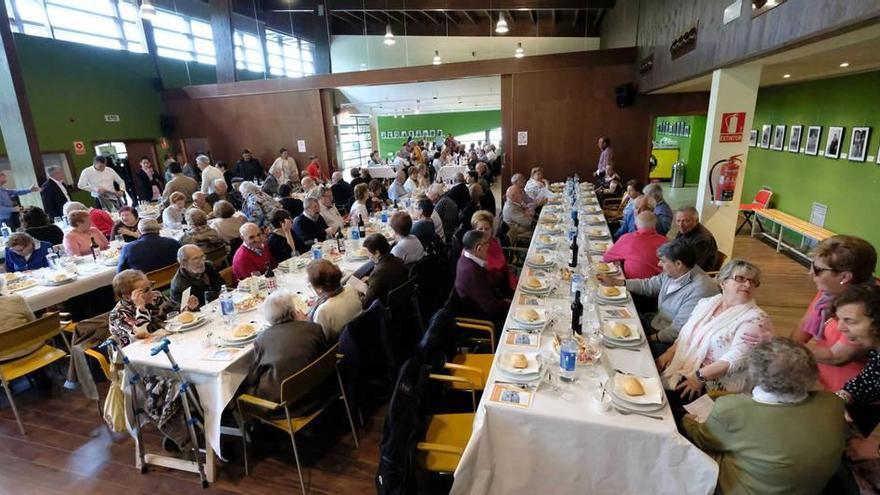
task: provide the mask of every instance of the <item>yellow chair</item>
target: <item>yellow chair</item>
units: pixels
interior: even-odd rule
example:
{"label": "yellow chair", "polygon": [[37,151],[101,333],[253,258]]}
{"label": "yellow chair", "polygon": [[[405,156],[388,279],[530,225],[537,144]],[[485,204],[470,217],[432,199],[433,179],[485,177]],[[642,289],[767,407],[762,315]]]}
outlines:
{"label": "yellow chair", "polygon": [[494,337],[494,326],[490,321],[457,317],[455,323],[456,327],[461,331],[467,330],[485,333],[486,337],[480,340],[487,340],[493,353],[463,353],[454,355],[450,363],[446,363],[445,367],[449,372],[450,376],[458,378],[458,380],[449,380],[451,389],[458,390],[483,391],[494,359],[495,342]]}
{"label": "yellow chair", "polygon": [[488,340],[493,353],[495,349],[495,331],[494,324],[487,320],[462,317],[456,317],[455,319],[456,327],[460,330],[472,330],[481,333],[485,333],[487,337],[483,337],[479,340]]}
{"label": "yellow chair", "polygon": [[[302,491],[304,495],[306,491],[294,435],[304,428],[340,398],[342,398],[356,447],[357,449],[359,445],[353,420],[338,367],[342,355],[338,353],[338,343],[306,367],[281,381],[281,402],[274,402],[247,394],[240,395],[236,401],[244,448],[245,474],[249,474],[247,455],[247,438],[244,431],[245,419],[251,416],[263,423],[289,433]],[[340,390],[340,394],[333,394],[323,399],[307,415],[291,417],[291,406],[295,406],[309,394],[323,385],[335,372]],[[285,417],[281,419],[276,418],[283,409]]]}
{"label": "yellow chair", "polygon": [[[474,402],[474,412],[464,413],[437,414],[430,417],[424,441],[417,443],[417,460],[423,469],[436,473],[454,473],[472,433],[472,428],[476,407]],[[445,381],[446,375],[440,375],[430,374],[430,378]]]}
{"label": "yellow chair", "polygon": [[227,246],[221,246],[214,249],[205,253],[204,253],[207,260],[211,262],[215,269],[219,270],[227,266]]}
{"label": "yellow chair", "polygon": [[235,287],[234,279],[231,267],[227,267],[219,272],[219,274],[224,281],[225,285],[230,289],[236,288]]}
{"label": "yellow chair", "polygon": [[163,291],[171,286],[171,282],[179,267],[179,263],[174,263],[167,266],[150,272],[146,274],[147,278],[154,284],[156,290]]}
{"label": "yellow chair", "polygon": [[63,331],[61,326],[58,312],[51,312],[32,322],[22,325],[0,334],[0,348],[2,352],[0,360],[5,356],[10,356],[24,351],[33,350],[27,354],[0,364],[0,379],[22,435],[26,434],[16,407],[13,398],[9,385],[11,381],[43,368],[68,355],[65,351],[45,343]]}

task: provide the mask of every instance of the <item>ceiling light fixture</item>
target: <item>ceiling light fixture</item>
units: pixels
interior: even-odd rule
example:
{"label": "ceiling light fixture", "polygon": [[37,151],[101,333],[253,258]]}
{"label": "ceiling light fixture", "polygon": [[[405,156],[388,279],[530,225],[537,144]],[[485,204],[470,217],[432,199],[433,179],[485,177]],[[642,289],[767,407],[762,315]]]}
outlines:
{"label": "ceiling light fixture", "polygon": [[524,51],[522,47],[522,43],[520,42],[519,42],[515,51],[515,57],[518,58],[523,58],[524,56]]}
{"label": "ceiling light fixture", "polygon": [[508,24],[504,18],[504,13],[499,13],[499,18],[495,28],[495,32],[499,34],[506,34],[509,30]]}
{"label": "ceiling light fixture", "polygon": [[150,0],[142,0],[139,10],[140,15],[143,21],[151,22],[155,17],[157,13],[155,8],[152,4]]}
{"label": "ceiling light fixture", "polygon": [[439,65],[443,62],[439,54],[439,50],[435,50],[433,59],[432,64],[435,65]]}
{"label": "ceiling light fixture", "polygon": [[849,63],[848,62],[844,62],[840,64],[839,67],[844,68],[848,67],[849,65]]}
{"label": "ceiling light fixture", "polygon": [[791,75],[789,74],[784,74],[783,77],[784,78],[786,79],[791,77]]}
{"label": "ceiling light fixture", "polygon": [[388,46],[394,45],[396,42],[390,23],[386,24],[386,32],[384,36],[384,40],[383,43]]}

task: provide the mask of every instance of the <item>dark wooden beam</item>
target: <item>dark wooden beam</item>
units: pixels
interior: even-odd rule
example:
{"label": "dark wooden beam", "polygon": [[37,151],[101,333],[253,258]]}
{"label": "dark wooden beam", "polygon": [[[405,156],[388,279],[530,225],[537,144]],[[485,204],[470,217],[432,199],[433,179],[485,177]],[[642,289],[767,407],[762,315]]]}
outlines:
{"label": "dark wooden beam", "polygon": [[440,25],[440,22],[427,12],[423,11],[420,11],[421,14],[429,19],[433,22],[438,25]]}
{"label": "dark wooden beam", "polygon": [[535,24],[537,23],[536,12],[533,10],[529,10],[528,13],[533,24]]}
{"label": "dark wooden beam", "polygon": [[384,24],[388,21],[378,16],[374,13],[369,11],[365,11],[365,14],[372,19],[373,19],[380,23]]}
{"label": "dark wooden beam", "polygon": [[510,26],[511,26],[515,23],[516,19],[514,14],[513,11],[508,10],[505,12],[509,25]]}
{"label": "dark wooden beam", "polygon": [[557,24],[557,17],[556,10],[551,10],[551,16],[552,24],[555,25]]}
{"label": "dark wooden beam", "polygon": [[354,25],[351,20],[348,16],[344,15],[344,12],[337,12],[331,11],[330,14],[331,17],[338,19],[344,22],[349,25]]}
{"label": "dark wooden beam", "polygon": [[580,11],[578,10],[579,11],[575,11],[571,25],[574,26],[576,25],[579,19],[580,15]]}
{"label": "dark wooden beam", "polygon": [[[10,178],[14,179],[16,188],[26,188],[45,179],[45,172],[42,165],[41,153],[24,80],[22,73],[5,2],[0,4],[0,41],[2,45],[0,52],[0,131],[5,145],[7,157],[12,168]],[[39,195],[34,195],[35,201],[39,201]],[[33,169],[33,176],[29,172],[28,167]]]}
{"label": "dark wooden beam", "polygon": [[[434,11],[442,10],[459,11],[466,10],[470,11],[483,10],[558,10],[562,11],[611,9],[615,4],[614,0],[541,0],[537,2],[533,0],[358,0],[326,0],[328,10],[350,10],[354,11],[365,10],[379,11],[383,10]],[[311,3],[306,1],[294,2],[292,7],[290,0],[262,0],[264,10],[315,8]]]}
{"label": "dark wooden beam", "polygon": [[607,11],[603,10],[597,13],[595,17],[593,29],[597,32],[601,32],[601,25],[604,19],[606,12]]}
{"label": "dark wooden beam", "polygon": [[447,20],[451,22],[456,25],[459,25],[460,23],[457,17],[454,16],[450,11],[444,10],[442,12]]}
{"label": "dark wooden beam", "polygon": [[[406,18],[416,23],[420,23],[421,21],[408,12],[406,11],[400,11],[401,14]],[[396,17],[395,20],[397,20]]]}
{"label": "dark wooden beam", "polygon": [[211,23],[216,60],[216,74],[218,83],[225,83],[238,81],[235,66],[235,57],[232,18],[232,0],[210,0],[211,16]]}
{"label": "dark wooden beam", "polygon": [[464,10],[459,12],[465,17],[473,24],[477,24],[476,20],[470,15],[468,11]]}
{"label": "dark wooden beam", "polygon": [[364,17],[365,15],[365,11],[361,11],[360,13],[349,11],[345,11],[346,14],[350,17],[355,20],[356,24],[360,25],[366,22]]}

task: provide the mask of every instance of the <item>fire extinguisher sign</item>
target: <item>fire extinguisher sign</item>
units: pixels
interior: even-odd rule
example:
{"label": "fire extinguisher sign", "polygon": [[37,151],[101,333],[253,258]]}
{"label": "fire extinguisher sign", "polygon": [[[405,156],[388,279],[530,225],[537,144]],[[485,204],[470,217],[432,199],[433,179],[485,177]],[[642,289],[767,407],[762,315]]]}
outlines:
{"label": "fire extinguisher sign", "polygon": [[742,142],[745,118],[745,112],[733,112],[729,113],[723,113],[721,120],[721,130],[719,140],[720,143],[729,143]]}

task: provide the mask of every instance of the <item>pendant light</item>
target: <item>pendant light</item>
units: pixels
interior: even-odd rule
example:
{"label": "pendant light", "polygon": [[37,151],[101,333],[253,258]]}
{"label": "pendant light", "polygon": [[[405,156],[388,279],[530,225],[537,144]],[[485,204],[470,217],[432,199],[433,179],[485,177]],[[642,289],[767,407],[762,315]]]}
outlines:
{"label": "pendant light", "polygon": [[385,45],[390,46],[394,45],[396,42],[390,23],[386,24],[386,32],[384,36],[384,41],[383,41]]}
{"label": "pendant light", "polygon": [[523,58],[524,56],[524,51],[522,47],[522,43],[518,41],[517,47],[515,51],[515,57],[518,58]]}
{"label": "pendant light", "polygon": [[495,32],[499,34],[506,34],[509,30],[508,25],[506,21],[503,13],[499,13],[499,19],[497,23],[495,28]]}
{"label": "pendant light", "polygon": [[433,62],[432,60],[433,65],[439,65],[443,62],[439,54],[439,50],[435,50],[434,53]]}
{"label": "pendant light", "polygon": [[155,17],[157,13],[155,8],[152,4],[150,0],[142,0],[139,10],[140,16],[143,21],[151,22]]}

